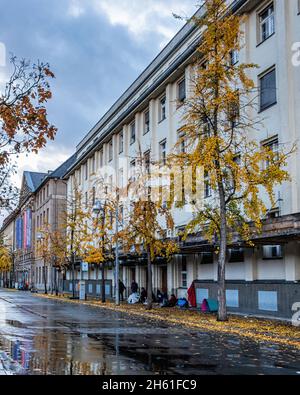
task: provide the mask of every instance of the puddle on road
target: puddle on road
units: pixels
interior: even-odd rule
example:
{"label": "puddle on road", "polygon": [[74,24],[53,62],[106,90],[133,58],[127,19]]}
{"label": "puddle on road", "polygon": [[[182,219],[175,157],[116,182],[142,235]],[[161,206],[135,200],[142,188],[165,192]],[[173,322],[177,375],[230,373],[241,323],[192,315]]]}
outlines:
{"label": "puddle on road", "polygon": [[53,375],[102,375],[121,374],[125,375],[142,374],[197,374],[201,375],[228,374],[296,374],[300,371],[299,351],[293,349],[287,350],[278,345],[269,345],[256,343],[243,339],[236,339],[226,336],[217,336],[213,334],[200,334],[190,336],[183,331],[178,337],[178,331],[170,329],[169,333],[136,333],[130,334],[126,326],[126,331],[108,334],[90,334],[64,332],[58,329],[54,330],[43,329],[31,338],[20,337],[13,339],[0,335],[0,358],[3,362],[7,370],[14,374]]}

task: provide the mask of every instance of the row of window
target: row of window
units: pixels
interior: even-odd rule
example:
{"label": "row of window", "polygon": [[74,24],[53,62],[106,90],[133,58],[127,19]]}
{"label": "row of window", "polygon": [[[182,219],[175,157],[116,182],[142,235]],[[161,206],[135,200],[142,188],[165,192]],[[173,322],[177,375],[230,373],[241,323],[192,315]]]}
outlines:
{"label": "row of window", "polygon": [[[259,76],[259,90],[260,94],[259,101],[260,111],[263,111],[277,103],[276,71],[274,66]],[[258,15],[260,37],[260,42],[264,41],[275,33],[275,14],[274,3],[270,2]],[[184,102],[186,98],[186,81],[183,77],[177,84],[177,100],[179,104]],[[95,173],[97,165],[96,160],[96,155],[84,165],[84,179],[87,180],[89,175]],[[158,99],[159,107],[159,123],[167,118],[166,100],[166,95],[164,94]],[[144,135],[150,132],[150,112],[148,108],[143,114],[143,133]],[[166,152],[167,142],[164,140],[159,143],[159,159],[164,165],[166,160]],[[129,126],[129,141],[132,146],[136,141],[136,123],[134,120]],[[120,132],[118,136],[118,142],[119,154],[124,153],[124,133]],[[210,198],[211,192],[208,173],[206,174],[205,181],[205,196]],[[111,162],[114,156],[113,147],[113,139],[108,144],[108,161]],[[231,63],[236,64],[239,60],[239,55],[237,51],[231,51]],[[99,154],[99,164],[102,168],[104,161],[103,148]],[[239,109],[235,109],[232,124],[234,128],[236,119],[239,115]],[[81,182],[81,170],[78,171],[79,184]],[[182,144],[184,145],[184,140]]]}
{"label": "row of window", "polygon": [[37,207],[40,207],[49,197],[49,184],[48,184],[37,194],[36,201]]}
{"label": "row of window", "polygon": [[[263,311],[278,312],[278,295],[277,291],[257,291],[257,309]],[[226,292],[226,304],[228,308],[241,308],[240,291],[236,289],[227,289]],[[198,305],[201,305],[204,299],[209,299],[209,289],[205,288],[196,288],[196,300]]]}
{"label": "row of window", "polygon": [[42,225],[48,224],[49,222],[49,207],[48,209],[36,217],[36,229],[38,230],[44,226]]}

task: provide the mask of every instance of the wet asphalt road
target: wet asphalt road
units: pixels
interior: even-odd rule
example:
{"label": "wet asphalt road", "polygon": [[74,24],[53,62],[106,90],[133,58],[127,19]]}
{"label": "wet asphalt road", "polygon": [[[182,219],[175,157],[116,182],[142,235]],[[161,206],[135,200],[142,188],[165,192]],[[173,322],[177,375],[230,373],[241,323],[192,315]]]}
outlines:
{"label": "wet asphalt road", "polygon": [[61,375],[102,375],[119,374],[123,375],[156,374],[286,374],[300,375],[300,350],[267,343],[257,343],[234,336],[201,332],[174,327],[161,323],[151,323],[142,319],[103,309],[57,302],[38,298],[27,293],[0,291],[0,374]]}

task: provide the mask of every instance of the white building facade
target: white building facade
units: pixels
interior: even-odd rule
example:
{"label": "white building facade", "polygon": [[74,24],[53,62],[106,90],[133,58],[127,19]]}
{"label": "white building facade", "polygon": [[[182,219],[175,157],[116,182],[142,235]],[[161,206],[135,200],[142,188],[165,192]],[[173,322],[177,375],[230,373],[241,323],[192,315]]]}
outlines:
{"label": "white building facade", "polygon": [[[151,151],[151,160],[162,160],[174,147],[179,138],[184,106],[180,105],[191,93],[192,61],[201,34],[194,26],[187,24],[182,29],[77,146],[75,162],[64,177],[68,182],[68,196],[72,195],[75,182],[80,186],[83,196],[97,198],[93,192],[101,170],[107,169],[107,182],[121,184],[124,176],[135,165],[134,161],[139,150],[145,155]],[[239,54],[235,54],[235,61],[258,64],[260,68],[251,70],[251,76],[260,88],[272,87],[266,94],[260,94],[258,106],[259,115],[263,120],[258,141],[275,149],[282,145],[290,145],[298,141],[300,134],[300,27],[300,0],[282,1],[237,0],[230,3],[234,12],[242,13],[245,17],[242,28],[245,33],[245,46]],[[276,189],[278,207],[270,212],[265,224],[263,234],[257,240],[254,248],[241,248],[237,246],[231,249],[226,269],[227,289],[227,304],[230,311],[292,318],[292,305],[300,300],[300,173],[296,170],[300,164],[299,149],[289,159],[288,168],[292,179]],[[180,243],[180,252],[169,262],[160,259],[153,267],[154,288],[181,296],[186,296],[188,287],[195,281],[198,305],[205,298],[217,298],[217,258],[210,247],[195,235]],[[127,258],[121,266],[121,279],[128,288],[134,278],[140,287],[146,287],[146,265],[140,260]],[[99,295],[101,273],[97,266],[91,266],[89,272],[81,274],[78,270],[77,279],[84,278],[88,284],[88,295]],[[192,217],[191,209],[173,209],[176,229],[182,229]],[[111,294],[114,277],[113,267],[106,269],[107,295]],[[205,11],[203,7],[198,12],[199,16]],[[67,282],[72,278],[70,273]]]}

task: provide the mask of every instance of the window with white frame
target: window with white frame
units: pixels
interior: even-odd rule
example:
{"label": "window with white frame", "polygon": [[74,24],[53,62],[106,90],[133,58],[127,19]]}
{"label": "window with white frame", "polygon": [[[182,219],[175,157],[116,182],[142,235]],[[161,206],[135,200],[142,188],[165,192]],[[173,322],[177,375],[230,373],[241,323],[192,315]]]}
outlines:
{"label": "window with white frame", "polygon": [[96,154],[94,154],[92,158],[92,160],[91,173],[94,174],[96,170]]}
{"label": "window with white frame", "polygon": [[205,171],[204,174],[204,198],[208,198],[211,197],[212,193],[211,185],[210,176],[208,171]]}
{"label": "window with white frame", "polygon": [[264,41],[268,38],[275,33],[275,20],[274,5],[275,4],[271,3],[261,12],[259,14],[259,22],[260,38],[260,42]]}
{"label": "window with white frame", "polygon": [[148,109],[145,113],[144,111],[144,134],[145,134],[149,133],[150,129],[150,113]]}
{"label": "window with white frame", "polygon": [[238,63],[239,61],[239,51],[237,50],[232,50],[230,53],[230,63],[232,66]]}
{"label": "window with white frame", "polygon": [[186,151],[186,142],[187,144],[186,136],[185,132],[181,130],[179,130],[178,133],[178,139],[179,149],[179,153],[185,153]]}
{"label": "window with white frame", "polygon": [[104,164],[103,157],[104,159],[103,153],[103,149],[101,149],[99,155],[99,162],[100,168],[102,168]]}
{"label": "window with white frame", "polygon": [[131,160],[130,167],[130,179],[133,183],[135,180],[135,176],[136,166],[136,162],[134,159],[132,162]]}
{"label": "window with white frame", "polygon": [[268,246],[263,246],[263,259],[267,260],[270,259],[282,259],[283,257],[283,249],[282,245],[266,245]]}
{"label": "window with white frame", "polygon": [[160,163],[164,165],[166,164],[166,159],[167,153],[166,148],[167,150],[167,140],[165,139],[159,143],[159,155]]}
{"label": "window with white frame", "polygon": [[[263,146],[267,148],[276,154],[275,157],[279,155],[279,143],[278,136],[273,137],[275,138],[270,139],[267,141],[263,143]],[[268,160],[266,160],[265,163],[265,169],[269,168],[270,164]]]}
{"label": "window with white frame", "polygon": [[159,99],[159,118],[160,122],[161,122],[166,119],[166,94]]}
{"label": "window with white frame", "polygon": [[259,77],[260,93],[260,110],[262,111],[266,109],[275,104],[276,104],[277,100],[276,79],[276,69],[274,68]]}
{"label": "window with white frame", "polygon": [[186,97],[186,81],[184,77],[182,80],[178,82],[178,100],[181,104],[182,103],[185,101]]}
{"label": "window with white frame", "polygon": [[150,168],[151,164],[150,159],[150,150],[149,150],[144,153],[144,159],[145,171],[148,173],[150,173]]}
{"label": "window with white frame", "polygon": [[131,145],[135,143],[136,139],[136,126],[135,122],[132,122],[130,126],[130,143]]}
{"label": "window with white frame", "polygon": [[124,133],[122,132],[120,132],[119,137],[119,154],[123,153],[124,149]]}
{"label": "window with white frame", "polygon": [[88,178],[88,161],[87,161],[84,166],[85,168],[85,180],[89,179]]}

